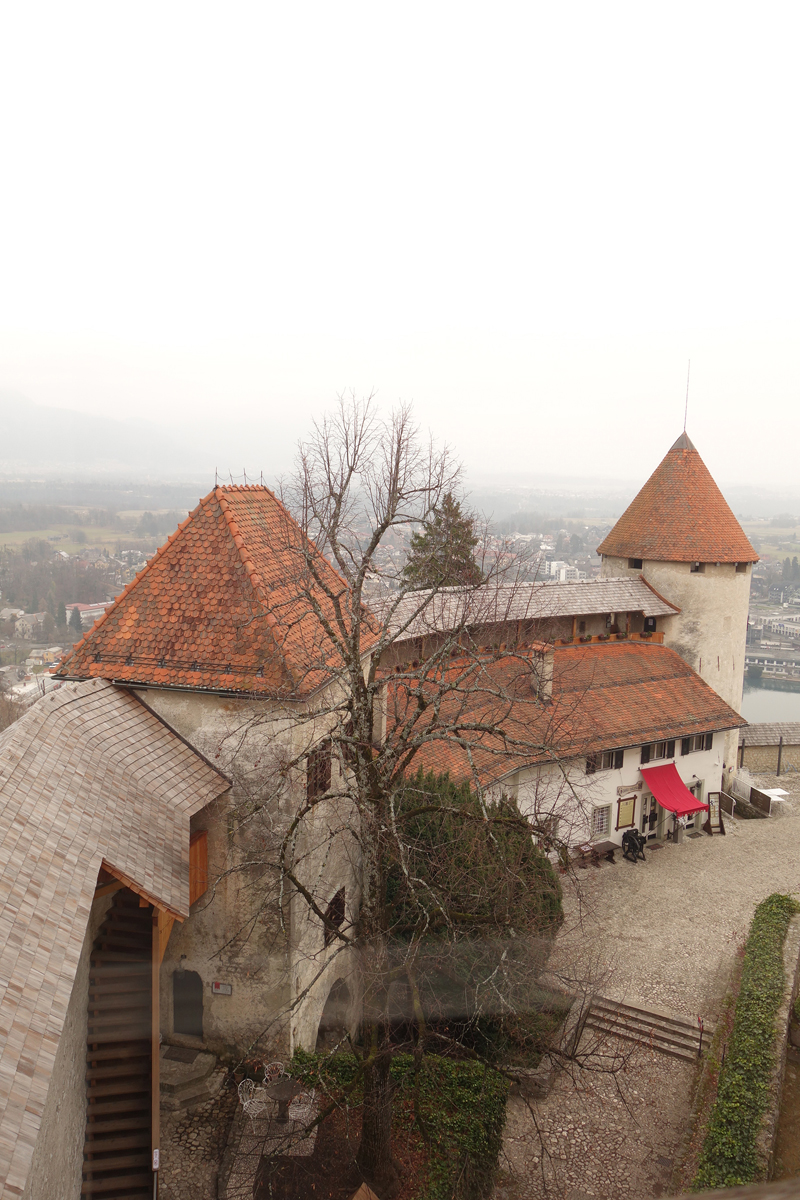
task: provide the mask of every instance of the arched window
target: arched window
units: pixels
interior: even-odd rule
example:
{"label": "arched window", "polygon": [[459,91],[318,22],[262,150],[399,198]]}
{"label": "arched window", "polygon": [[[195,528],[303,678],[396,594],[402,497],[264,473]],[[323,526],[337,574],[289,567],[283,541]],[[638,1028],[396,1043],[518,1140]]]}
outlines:
{"label": "arched window", "polygon": [[173,972],[173,1033],[202,1038],[203,1034],[203,986],[201,978],[196,972],[183,969],[178,969]]}
{"label": "arched window", "polygon": [[345,888],[343,887],[333,897],[326,911],[326,921],[324,931],[324,946],[330,945],[335,939],[334,929],[340,929],[345,920]]}

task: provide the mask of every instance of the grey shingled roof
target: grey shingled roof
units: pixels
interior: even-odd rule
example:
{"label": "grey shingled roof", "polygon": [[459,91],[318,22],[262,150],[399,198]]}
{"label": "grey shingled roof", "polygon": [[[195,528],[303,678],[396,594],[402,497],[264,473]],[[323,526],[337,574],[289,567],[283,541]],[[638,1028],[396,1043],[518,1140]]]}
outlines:
{"label": "grey shingled roof", "polygon": [[185,917],[189,910],[189,820],[194,814],[229,787],[229,782],[182,741],[133,696],[99,679],[65,687],[44,697],[7,730],[0,744],[0,1196],[20,1196],[24,1190],[93,900],[99,869],[104,861],[173,913]]}
{"label": "grey shingled roof", "polygon": [[381,619],[387,620],[398,641],[460,627],[520,620],[546,621],[553,618],[613,613],[640,612],[647,616],[673,615],[681,610],[660,596],[641,578],[633,577],[558,583],[538,582],[499,586],[492,584],[475,589],[447,588],[436,593],[412,592],[398,601],[390,598],[372,603],[372,608]]}
{"label": "grey shingled roof", "polygon": [[740,744],[743,740],[748,747],[767,746],[778,746],[781,736],[785,745],[800,745],[800,722],[780,722],[776,723],[760,723],[750,724],[740,730],[739,735]]}

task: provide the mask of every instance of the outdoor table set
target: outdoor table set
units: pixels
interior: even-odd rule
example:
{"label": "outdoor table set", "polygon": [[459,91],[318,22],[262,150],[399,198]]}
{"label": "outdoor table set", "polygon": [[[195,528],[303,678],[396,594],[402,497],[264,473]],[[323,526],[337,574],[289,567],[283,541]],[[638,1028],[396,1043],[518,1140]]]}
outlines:
{"label": "outdoor table set", "polygon": [[313,1111],[315,1091],[306,1092],[301,1082],[287,1074],[282,1063],[274,1062],[265,1065],[263,1084],[259,1084],[251,1079],[243,1080],[238,1086],[238,1095],[244,1111],[254,1125],[255,1119],[276,1109],[274,1120],[281,1123],[292,1121],[306,1121]]}

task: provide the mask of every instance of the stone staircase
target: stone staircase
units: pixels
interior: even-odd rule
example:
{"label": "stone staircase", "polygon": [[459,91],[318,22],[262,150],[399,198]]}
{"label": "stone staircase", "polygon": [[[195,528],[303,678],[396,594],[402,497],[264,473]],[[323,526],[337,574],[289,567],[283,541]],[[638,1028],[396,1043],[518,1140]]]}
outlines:
{"label": "stone staircase", "polygon": [[[669,1013],[665,1011],[649,1010],[596,996],[592,1002],[586,1022],[587,1028],[646,1046],[665,1055],[686,1061],[697,1062],[700,1032],[696,1021],[681,1015]],[[703,1051],[707,1050],[715,1029],[712,1023],[704,1021]]]}
{"label": "stone staircase", "polygon": [[179,1046],[162,1045],[160,1059],[161,1111],[191,1110],[217,1096],[222,1089],[226,1075],[226,1068],[218,1066],[216,1056],[207,1052]]}

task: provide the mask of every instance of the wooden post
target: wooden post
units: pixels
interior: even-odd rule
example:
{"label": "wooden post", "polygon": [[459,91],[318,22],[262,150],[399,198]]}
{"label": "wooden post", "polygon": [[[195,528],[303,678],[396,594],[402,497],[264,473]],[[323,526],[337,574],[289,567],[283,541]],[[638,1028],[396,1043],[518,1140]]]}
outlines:
{"label": "wooden post", "polygon": [[154,907],[152,922],[151,999],[151,1167],[153,1171],[153,1200],[157,1200],[158,1192],[158,1170],[160,1154],[160,979],[161,945],[160,910]]}
{"label": "wooden post", "polygon": [[744,764],[745,745],[746,743],[744,737],[741,742],[740,751],[740,756],[739,767],[742,768]]}
{"label": "wooden post", "polygon": [[160,968],[175,918],[170,914],[154,906],[152,924],[151,1003],[151,1164],[153,1172],[153,1200],[158,1200],[158,1174],[160,1165]]}
{"label": "wooden post", "polygon": [[782,734],[779,739],[777,766],[776,776],[780,776],[781,772],[782,759],[783,739]]}

